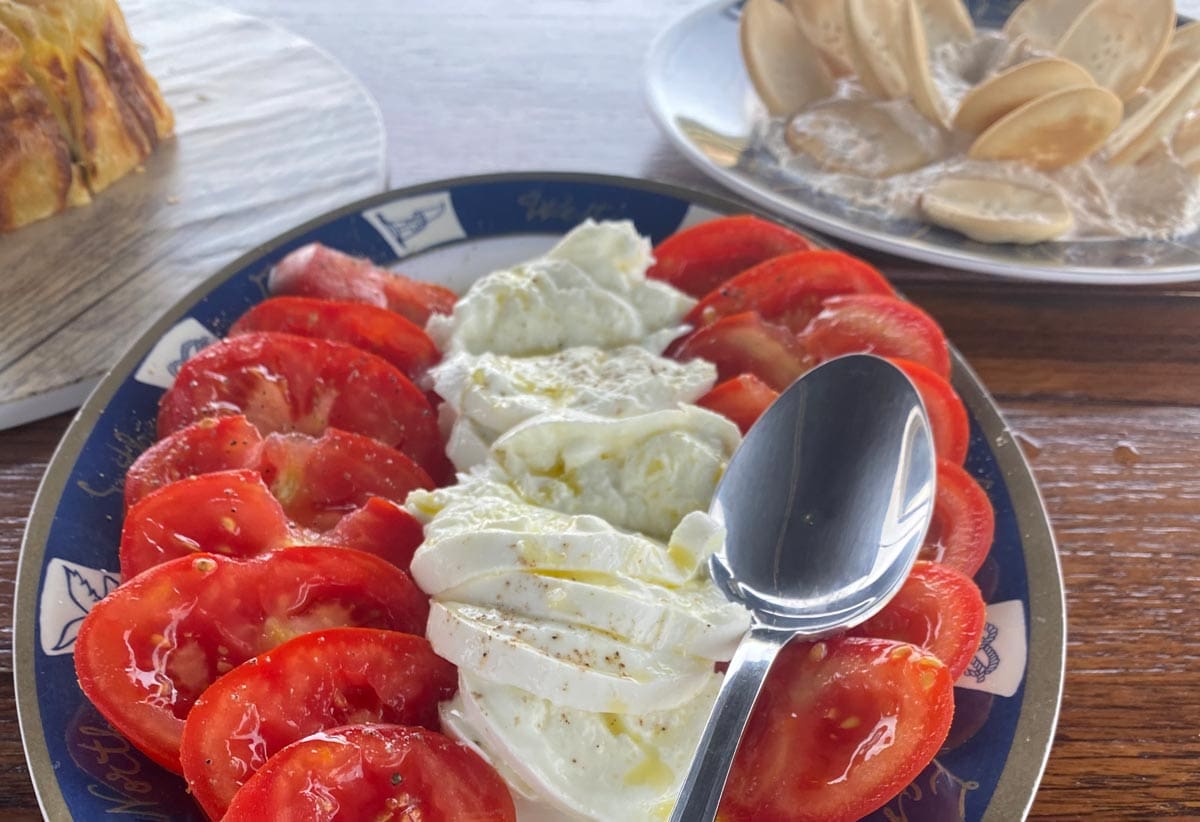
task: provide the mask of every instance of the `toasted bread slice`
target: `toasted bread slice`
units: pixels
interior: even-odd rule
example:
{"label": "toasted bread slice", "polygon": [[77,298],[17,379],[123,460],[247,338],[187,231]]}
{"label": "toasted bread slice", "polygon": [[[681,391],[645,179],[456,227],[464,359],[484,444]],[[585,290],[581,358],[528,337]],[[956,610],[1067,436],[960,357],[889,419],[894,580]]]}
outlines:
{"label": "toasted bread slice", "polygon": [[1065,88],[1042,95],[1014,109],[996,121],[974,140],[967,154],[972,159],[1020,161],[1041,169],[1056,168],[1082,160],[1100,147],[1120,123],[1123,109],[1121,101],[1107,89],[1092,85],[1078,85]]}
{"label": "toasted bread slice", "polygon": [[1073,218],[1070,209],[1057,193],[1008,181],[949,176],[941,179],[923,194],[920,203],[923,214],[933,223],[958,231],[975,240],[988,243],[1035,243],[1059,238],[1073,227]]}

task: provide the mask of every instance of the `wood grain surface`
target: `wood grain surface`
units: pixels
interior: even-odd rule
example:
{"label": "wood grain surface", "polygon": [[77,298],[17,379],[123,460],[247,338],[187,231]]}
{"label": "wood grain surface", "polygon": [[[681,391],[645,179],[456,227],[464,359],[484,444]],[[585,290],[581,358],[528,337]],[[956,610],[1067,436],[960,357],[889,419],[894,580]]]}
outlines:
{"label": "wood grain surface", "polygon": [[77,406],[97,380],[150,321],[214,271],[253,246],[345,202],[383,190],[385,181],[384,131],[376,104],[353,76],[321,50],[292,33],[261,20],[190,0],[131,0],[123,5],[131,28],[176,117],[176,136],[161,145],[141,168],[99,195],[93,204],[0,237],[0,424],[0,428]]}
{"label": "wood grain surface", "polygon": [[[1068,598],[1067,680],[1057,737],[1031,820],[1200,818],[1200,569],[1200,288],[1102,289],[1002,282],[869,255],[919,304],[931,311],[994,394],[1032,462],[1058,539]],[[231,7],[278,21],[323,47],[349,67],[379,100],[387,125],[391,183],[400,185],[460,174],[527,169],[587,170],[642,176],[713,190],[657,133],[642,106],[639,69],[654,33],[695,4],[687,2],[541,0],[497,9],[485,0],[440,4],[363,0],[350,13],[324,0],[234,0]],[[41,475],[70,417],[65,415],[0,433],[0,668],[11,667],[12,582],[23,524]],[[17,735],[11,682],[0,678],[0,819],[36,818],[37,812]]]}

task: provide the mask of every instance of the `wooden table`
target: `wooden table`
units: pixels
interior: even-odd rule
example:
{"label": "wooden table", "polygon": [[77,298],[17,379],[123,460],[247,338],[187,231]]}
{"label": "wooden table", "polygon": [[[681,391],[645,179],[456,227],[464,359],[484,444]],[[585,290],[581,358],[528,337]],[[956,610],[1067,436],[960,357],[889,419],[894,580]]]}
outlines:
{"label": "wooden table", "polygon": [[[1057,737],[1031,819],[1196,817],[1200,811],[1200,547],[1200,292],[1186,287],[1119,289],[1067,287],[998,281],[872,256],[909,296],[935,316],[995,396],[1028,451],[1056,532],[1066,582],[1069,617],[1067,679]],[[651,37],[694,4],[685,0],[617,0],[604,4],[549,0],[499,7],[488,0],[457,0],[452,4],[358,0],[352,13],[324,0],[229,0],[230,7],[281,23],[325,48],[361,78],[383,107],[389,139],[391,183],[397,185],[471,173],[540,169],[593,171],[642,176],[715,191],[658,133],[642,105],[639,69]],[[22,529],[43,470],[71,417],[64,415],[0,433],[0,669],[10,672],[12,593]],[[36,818],[37,808],[20,745],[11,680],[0,677],[0,818]]]}

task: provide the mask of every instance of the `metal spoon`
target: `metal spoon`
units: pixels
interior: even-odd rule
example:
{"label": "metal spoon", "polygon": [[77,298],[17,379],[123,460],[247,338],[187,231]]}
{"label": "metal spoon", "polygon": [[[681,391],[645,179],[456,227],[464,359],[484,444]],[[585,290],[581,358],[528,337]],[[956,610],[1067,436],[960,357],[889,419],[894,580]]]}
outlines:
{"label": "metal spoon", "polygon": [[734,654],[670,822],[706,822],[714,819],[736,749],[763,683],[779,650],[794,637],[818,638],[858,624],[878,612],[902,585],[917,555],[932,515],[935,483],[935,456],[928,422],[919,395],[905,375],[885,360],[869,355],[851,355],[832,360],[812,370],[786,389],[749,431],[718,485],[710,511],[728,529],[724,552],[710,558],[711,575],[727,597],[751,610],[751,627]]}

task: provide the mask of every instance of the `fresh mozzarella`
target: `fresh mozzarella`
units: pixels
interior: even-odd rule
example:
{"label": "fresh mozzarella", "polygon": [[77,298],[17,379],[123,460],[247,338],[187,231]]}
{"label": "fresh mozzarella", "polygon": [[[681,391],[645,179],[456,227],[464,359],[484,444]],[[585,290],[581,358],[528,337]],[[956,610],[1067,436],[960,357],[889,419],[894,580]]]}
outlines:
{"label": "fresh mozzarella", "polygon": [[712,661],[668,651],[646,651],[598,631],[560,623],[524,620],[506,611],[437,600],[431,604],[426,635],[438,655],[488,681],[518,687],[567,707],[623,713],[640,713],[677,707],[690,699],[702,688],[712,671]]}
{"label": "fresh mozzarella", "polygon": [[625,714],[572,710],[517,688],[495,685],[465,672],[460,674],[459,700],[463,722],[478,736],[485,751],[508,764],[522,784],[560,811],[594,820],[667,819],[696,749],[721,681],[720,675],[709,672],[699,693],[675,709],[637,714]]}
{"label": "fresh mozzarella", "polygon": [[491,761],[515,792],[522,822],[576,819],[666,819],[720,683],[713,663],[728,659],[750,623],[744,608],[726,602],[704,570],[709,557],[723,545],[724,527],[703,511],[740,437],[732,423],[691,405],[716,382],[713,365],[700,361],[678,364],[656,355],[685,328],[681,321],[695,301],[668,285],[646,279],[652,248],[629,224],[586,222],[539,259],[485,276],[447,315],[433,317],[427,328],[446,356],[429,374],[429,386],[444,399],[438,421],[459,474],[456,486],[411,492],[405,507],[424,524],[424,541],[411,562],[412,575],[432,599],[426,634],[437,652],[460,667],[460,693],[440,708],[444,729]]}
{"label": "fresh mozzarella", "polygon": [[440,594],[441,600],[501,608],[530,621],[551,621],[594,629],[639,647],[654,650],[669,650],[713,660],[727,660],[749,626],[748,612],[724,599],[710,584],[697,584],[681,589],[671,589],[627,578],[596,576],[580,579],[521,572],[509,572],[474,579]]}
{"label": "fresh mozzarella", "polygon": [[[425,525],[425,539],[414,555],[410,568],[413,577],[426,593],[436,596],[473,578],[507,572],[531,571],[541,573],[620,576],[671,587],[683,585],[695,577],[709,556],[721,546],[724,530],[704,512],[692,512],[681,522],[666,545],[643,536],[618,530],[600,518],[588,515],[568,515],[496,496],[477,496],[445,505]],[[419,517],[438,506],[429,500],[450,495],[457,486],[432,492],[415,492],[408,497],[407,508]]]}
{"label": "fresh mozzarella", "polygon": [[[451,699],[439,704],[439,719],[443,732],[470,748],[499,772],[512,790],[520,797],[535,801],[539,795],[514,771],[508,767],[504,759],[493,756],[489,746],[481,733],[466,719],[462,706],[460,694],[456,693]],[[526,822],[523,816],[520,822]]]}
{"label": "fresh mozzarella", "polygon": [[651,261],[649,242],[637,235],[630,222],[598,223],[589,220],[576,228],[544,257],[490,274],[478,280],[456,304],[452,314],[431,316],[427,330],[443,352],[496,353],[524,356],[546,354],[572,346],[618,347],[631,344],[642,345],[658,353],[686,328],[679,323],[695,301],[664,283],[646,280],[645,272]]}
{"label": "fresh mozzarella", "polygon": [[433,388],[445,401],[442,413],[449,415],[447,453],[461,471],[485,460],[487,448],[498,436],[535,415],[570,409],[608,417],[624,417],[670,408],[695,401],[714,386],[717,370],[709,363],[699,359],[680,364],[633,345],[606,351],[588,346],[572,348],[543,356],[517,357],[488,353],[477,355],[459,353],[445,359],[430,371]]}
{"label": "fresh mozzarella", "polygon": [[618,419],[581,414],[542,415],[526,421],[496,440],[491,453],[511,484],[530,502],[562,512],[597,515],[618,527],[665,539],[688,512],[707,508],[717,484],[741,438],[737,426],[724,417],[694,405]]}

